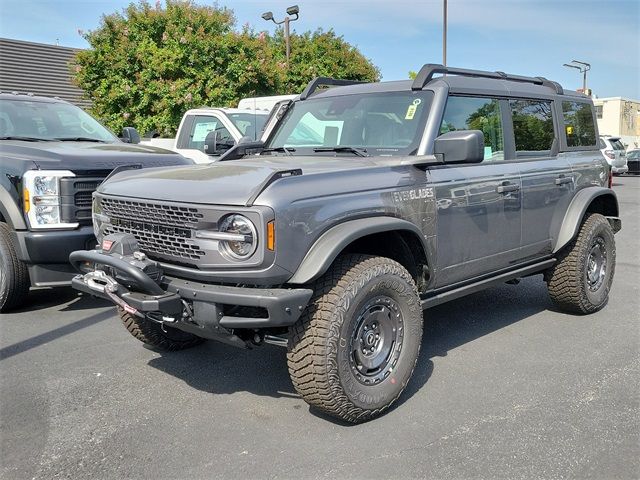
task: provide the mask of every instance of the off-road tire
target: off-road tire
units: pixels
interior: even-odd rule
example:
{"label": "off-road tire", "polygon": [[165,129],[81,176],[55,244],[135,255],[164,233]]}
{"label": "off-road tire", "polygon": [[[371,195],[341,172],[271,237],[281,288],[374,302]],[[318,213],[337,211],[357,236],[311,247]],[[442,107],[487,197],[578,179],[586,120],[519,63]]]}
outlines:
{"label": "off-road tire", "polygon": [[[287,359],[289,372],[295,389],[308,404],[327,414],[354,423],[366,421],[380,415],[398,399],[410,379],[417,361],[421,343],[423,320],[419,295],[414,281],[403,266],[388,258],[363,255],[345,255],[338,258],[328,272],[314,283],[314,295],[302,317],[289,330]],[[386,367],[391,369],[378,383],[365,385],[356,376],[359,372],[354,368],[352,347],[359,344],[351,339],[362,330],[362,310],[387,298],[397,314],[388,316],[389,321],[398,321],[394,317],[401,318],[402,337],[393,341],[393,345],[399,345],[399,350],[387,358],[395,358],[395,362],[389,362]]]}
{"label": "off-road tire", "polygon": [[[572,313],[586,314],[596,312],[606,305],[610,288],[614,277],[616,253],[614,235],[612,228],[606,218],[600,214],[593,213],[586,216],[575,239],[562,250],[557,262],[545,275],[549,294],[555,305],[561,310]],[[595,243],[600,243],[604,246],[606,262],[605,273],[599,288],[591,289],[587,277],[587,269],[589,265],[590,254]]]}
{"label": "off-road tire", "polygon": [[9,226],[5,223],[0,222],[0,312],[6,312],[23,304],[27,296],[30,286],[28,270],[24,262],[18,259],[16,246],[14,244]]}
{"label": "off-road tire", "polygon": [[158,350],[171,351],[181,350],[193,347],[202,343],[204,339],[189,333],[173,328],[166,326],[162,327],[159,323],[127,313],[122,308],[118,307],[118,312],[123,323],[126,328],[131,335],[140,341]]}

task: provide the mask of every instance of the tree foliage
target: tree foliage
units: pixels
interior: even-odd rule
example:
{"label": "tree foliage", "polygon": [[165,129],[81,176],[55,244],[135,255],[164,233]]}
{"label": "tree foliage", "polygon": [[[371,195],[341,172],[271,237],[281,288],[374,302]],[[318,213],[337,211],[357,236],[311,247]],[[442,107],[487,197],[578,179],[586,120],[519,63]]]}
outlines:
{"label": "tree foliage", "polygon": [[144,132],[154,129],[165,135],[173,135],[185,110],[203,105],[234,106],[242,97],[300,92],[309,80],[318,75],[323,75],[359,80],[373,81],[379,78],[379,70],[356,49],[330,30],[292,34],[290,66],[286,63],[283,31],[279,30],[272,36],[264,32],[256,32],[247,26],[238,31],[232,10],[217,6],[201,6],[184,0],[167,0],[164,7],[158,2],[153,6],[145,1],[130,5],[120,13],[105,15],[97,30],[82,34],[90,45],[90,49],[79,51],[71,68],[77,85],[85,91],[93,103],[93,113],[115,131],[129,124]]}

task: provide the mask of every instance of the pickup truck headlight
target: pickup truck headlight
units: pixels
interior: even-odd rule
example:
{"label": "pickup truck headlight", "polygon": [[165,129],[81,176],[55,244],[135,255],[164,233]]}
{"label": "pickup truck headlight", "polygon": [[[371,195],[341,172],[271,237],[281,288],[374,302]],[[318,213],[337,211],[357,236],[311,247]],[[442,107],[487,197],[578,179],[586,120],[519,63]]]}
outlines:
{"label": "pickup truck headlight", "polygon": [[62,222],[61,217],[61,203],[59,183],[60,178],[65,177],[75,177],[74,172],[63,170],[33,170],[25,173],[23,178],[24,184],[23,198],[24,206],[24,211],[27,216],[31,229],[48,229],[75,228],[80,224]]}
{"label": "pickup truck headlight", "polygon": [[251,256],[256,250],[258,238],[256,229],[253,223],[245,216],[238,214],[232,214],[225,217],[221,222],[219,226],[219,232],[226,236],[226,239],[221,239],[220,243],[222,251],[231,257],[237,259],[245,259]]}

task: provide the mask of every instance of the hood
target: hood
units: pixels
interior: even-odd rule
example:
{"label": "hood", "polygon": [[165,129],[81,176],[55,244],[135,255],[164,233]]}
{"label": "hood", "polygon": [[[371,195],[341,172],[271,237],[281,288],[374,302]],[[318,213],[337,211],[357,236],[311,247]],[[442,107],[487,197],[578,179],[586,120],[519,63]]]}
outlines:
{"label": "hood", "polygon": [[45,142],[1,141],[0,148],[3,156],[32,163],[39,169],[58,170],[70,170],[76,173],[90,171],[110,171],[119,165],[141,164],[145,167],[150,167],[193,164],[193,162],[172,151],[150,146],[129,144],[121,142],[113,143],[73,142]]}
{"label": "hood", "polygon": [[288,172],[294,170],[301,170],[303,176],[331,173],[341,173],[354,170],[380,167],[371,159],[355,157],[306,157],[262,156],[249,159],[167,169],[153,169],[142,171],[129,170],[116,174],[101,185],[97,191],[109,195],[190,203],[202,203],[222,205],[247,205],[272,183],[273,177],[280,172]]}

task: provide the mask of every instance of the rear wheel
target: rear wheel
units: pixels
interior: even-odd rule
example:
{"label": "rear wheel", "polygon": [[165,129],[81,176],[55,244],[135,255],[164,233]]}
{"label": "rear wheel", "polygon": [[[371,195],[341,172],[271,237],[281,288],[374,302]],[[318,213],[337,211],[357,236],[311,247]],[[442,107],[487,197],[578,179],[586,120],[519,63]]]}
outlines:
{"label": "rear wheel", "polygon": [[6,312],[21,305],[26,299],[30,286],[28,270],[24,262],[18,259],[16,247],[12,239],[11,230],[7,224],[0,222],[0,312]]}
{"label": "rear wheel", "polygon": [[547,273],[545,277],[550,295],[554,303],[561,309],[569,312],[586,314],[600,310],[607,303],[610,288],[614,277],[616,254],[615,242],[613,230],[605,217],[600,214],[593,213],[588,215],[583,222],[577,236],[562,252],[556,264]]}
{"label": "rear wheel", "polygon": [[175,351],[189,348],[200,344],[205,340],[190,333],[166,326],[148,319],[139,317],[125,312],[122,308],[118,308],[118,312],[124,325],[131,335],[140,341],[148,345],[161,350],[170,351]]}
{"label": "rear wheel", "polygon": [[290,330],[288,352],[287,356],[290,375],[297,391],[308,404],[328,414],[354,423],[368,420],[383,413],[400,395],[408,383],[417,361],[422,335],[422,311],[416,286],[406,269],[392,259],[362,255],[347,255],[338,259],[329,271],[316,282],[314,297],[302,317]]}

